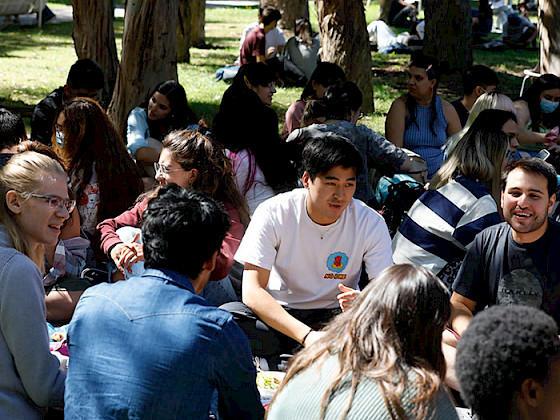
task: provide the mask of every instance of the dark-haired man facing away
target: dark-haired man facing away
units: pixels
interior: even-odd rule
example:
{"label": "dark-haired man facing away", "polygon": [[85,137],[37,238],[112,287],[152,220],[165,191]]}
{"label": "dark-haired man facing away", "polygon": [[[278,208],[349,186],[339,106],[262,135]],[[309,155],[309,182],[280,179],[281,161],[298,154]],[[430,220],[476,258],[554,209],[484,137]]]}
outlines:
{"label": "dark-haired man facing away", "polygon": [[76,61],[71,67],[65,85],[56,89],[52,92],[35,106],[31,122],[31,139],[50,146],[51,144],[52,131],[54,122],[57,116],[56,111],[60,109],[64,103],[68,102],[76,97],[87,97],[96,100],[100,100],[102,90],[104,86],[104,74],[98,65],[93,61],[89,59],[81,59]]}
{"label": "dark-haired man facing away", "polygon": [[560,418],[560,342],[558,336],[558,328],[553,318],[537,309],[520,305],[494,306],[485,310],[474,317],[458,345],[457,358],[457,370],[463,398],[481,420],[555,420]]}
{"label": "dark-haired man facing away", "polygon": [[65,419],[207,419],[213,392],[217,390],[220,419],[262,419],[264,412],[256,386],[256,373],[246,337],[227,312],[220,310],[197,295],[209,281],[222,242],[230,225],[227,215],[213,199],[199,192],[188,191],[176,185],[163,187],[149,203],[143,219],[142,231],[146,272],[141,276],[113,284],[102,284],[88,289],[80,299],[68,331],[70,362],[65,398]]}
{"label": "dark-haired man facing away", "polygon": [[336,295],[357,287],[363,262],[369,279],[376,277],[380,271],[392,264],[391,243],[386,224],[381,216],[362,202],[353,198],[356,186],[356,177],[362,170],[362,159],[355,147],[344,137],[331,134],[308,141],[303,152],[303,188],[276,196],[261,204],[255,212],[236,255],[238,261],[245,264],[243,277],[242,302],[234,302],[221,306],[233,313],[236,320],[249,337],[254,354],[268,359],[293,350],[299,344],[308,345],[319,338],[321,333],[316,331],[340,311]]}

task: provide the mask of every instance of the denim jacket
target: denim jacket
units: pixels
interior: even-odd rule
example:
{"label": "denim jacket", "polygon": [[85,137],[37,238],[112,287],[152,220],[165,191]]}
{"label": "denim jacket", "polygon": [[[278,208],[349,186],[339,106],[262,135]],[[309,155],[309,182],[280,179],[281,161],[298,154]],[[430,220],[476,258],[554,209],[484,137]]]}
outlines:
{"label": "denim jacket", "polygon": [[85,291],[77,307],[68,331],[70,359],[65,398],[65,418],[112,419],[144,418],[173,419],[207,419],[213,390],[218,390],[220,418],[243,419],[263,418],[264,413],[256,386],[256,375],[247,338],[228,313],[218,309],[196,294],[189,278],[174,271],[147,269],[142,276],[113,284],[100,284]]}

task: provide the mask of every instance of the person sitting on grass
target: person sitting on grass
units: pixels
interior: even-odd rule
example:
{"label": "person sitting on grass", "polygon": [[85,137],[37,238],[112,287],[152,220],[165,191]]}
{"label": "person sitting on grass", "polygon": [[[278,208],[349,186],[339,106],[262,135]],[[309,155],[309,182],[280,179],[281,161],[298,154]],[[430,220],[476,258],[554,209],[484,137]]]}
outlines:
{"label": "person sitting on grass", "polygon": [[81,298],[68,330],[68,343],[70,363],[65,396],[65,419],[149,418],[166,419],[207,419],[215,389],[217,394],[220,419],[263,419],[264,412],[256,386],[256,372],[246,337],[227,312],[220,310],[198,295],[208,283],[222,244],[230,225],[227,214],[222,210],[220,204],[207,195],[171,184],[161,188],[147,206],[142,226],[146,272],[141,276],[113,284],[105,283],[88,289]]}
{"label": "person sitting on grass", "polygon": [[389,233],[382,217],[362,202],[353,198],[356,187],[356,179],[363,169],[361,155],[346,138],[331,133],[309,141],[303,151],[303,188],[277,195],[260,205],[255,212],[235,257],[237,261],[245,264],[243,275],[242,302],[234,302],[221,306],[234,314],[234,318],[249,337],[254,355],[261,356],[276,362],[280,354],[292,352],[298,345],[308,346],[322,336],[318,329],[341,311],[336,297],[339,290],[348,291],[351,295],[358,285],[363,263],[369,279],[373,279],[385,268],[392,265]]}
{"label": "person sitting on grass", "polygon": [[324,330],[324,336],[317,342],[298,353],[291,362],[285,378],[269,406],[267,420],[349,419],[361,420],[418,419],[447,420],[458,419],[457,414],[443,383],[445,365],[439,342],[450,312],[450,306],[445,287],[434,275],[422,268],[409,265],[396,265],[385,270],[365,288],[363,293],[349,310],[331,321]]}
{"label": "person sitting on grass", "polygon": [[488,308],[473,318],[458,344],[456,366],[462,397],[480,420],[504,420],[508,419],[523,420],[535,419],[550,420],[557,419],[560,407],[560,343],[558,328],[554,319],[541,310],[521,305],[508,305]]}
{"label": "person sitting on grass", "polygon": [[36,105],[33,111],[33,115],[31,121],[31,139],[50,146],[53,132],[53,126],[58,115],[57,113],[64,104],[77,97],[87,97],[98,101],[101,97],[101,93],[104,86],[104,74],[98,65],[93,61],[89,59],[79,59],[71,66],[65,85],[56,89]]}

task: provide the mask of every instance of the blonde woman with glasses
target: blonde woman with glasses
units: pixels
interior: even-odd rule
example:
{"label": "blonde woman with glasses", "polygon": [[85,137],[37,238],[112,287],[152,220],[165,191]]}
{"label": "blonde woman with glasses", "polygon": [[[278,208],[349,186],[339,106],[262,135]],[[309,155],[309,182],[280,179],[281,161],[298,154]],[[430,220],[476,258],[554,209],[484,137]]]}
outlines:
{"label": "blonde woman with glasses", "polygon": [[45,298],[42,278],[44,247],[56,245],[63,225],[75,206],[75,201],[68,198],[67,175],[61,165],[52,158],[33,152],[26,152],[13,157],[0,173],[0,286],[0,419],[34,419],[43,417],[48,407],[63,407],[65,373],[60,370],[60,361],[50,353],[47,332]]}

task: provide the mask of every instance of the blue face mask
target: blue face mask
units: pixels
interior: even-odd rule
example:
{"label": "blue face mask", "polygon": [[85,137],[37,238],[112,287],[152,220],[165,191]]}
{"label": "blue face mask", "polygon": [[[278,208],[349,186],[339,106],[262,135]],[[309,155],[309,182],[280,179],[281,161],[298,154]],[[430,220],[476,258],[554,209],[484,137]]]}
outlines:
{"label": "blue face mask", "polygon": [[64,136],[63,132],[59,131],[56,131],[56,142],[58,147],[62,149],[64,148]]}
{"label": "blue face mask", "polygon": [[553,112],[558,108],[559,104],[559,102],[555,102],[542,98],[540,104],[541,109],[545,114],[549,114]]}

